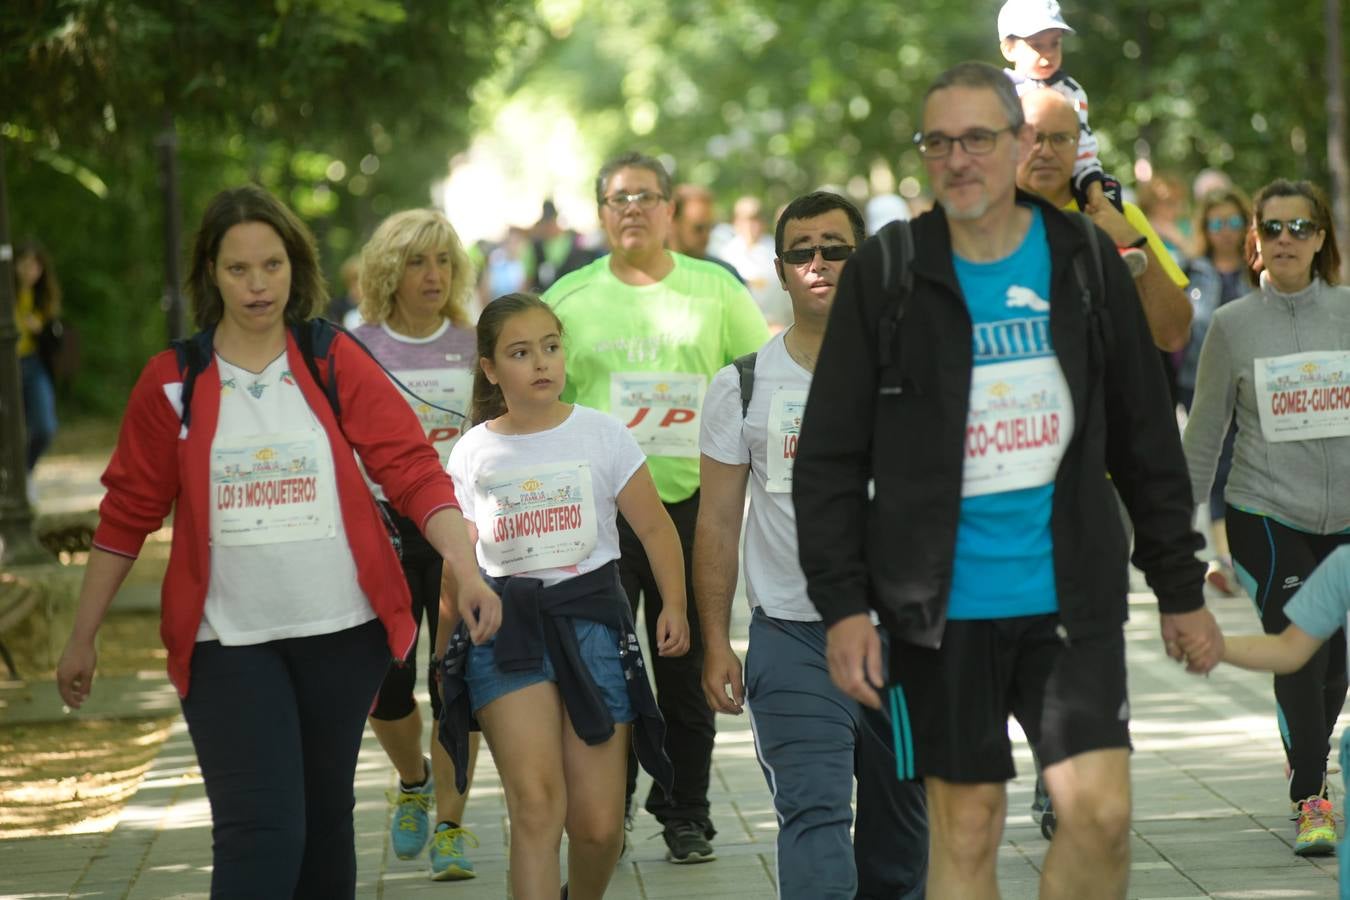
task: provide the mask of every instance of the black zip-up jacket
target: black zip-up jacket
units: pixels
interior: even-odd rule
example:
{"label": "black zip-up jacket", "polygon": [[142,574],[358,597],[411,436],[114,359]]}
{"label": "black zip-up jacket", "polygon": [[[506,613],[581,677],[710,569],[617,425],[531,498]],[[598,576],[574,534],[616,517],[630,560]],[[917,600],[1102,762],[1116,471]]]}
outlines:
{"label": "black zip-up jacket", "polygon": [[[872,608],[897,640],[927,647],[940,646],[945,628],[960,509],[973,350],[972,323],[955,274],[947,219],[940,206],[910,223],[914,240],[913,285],[896,328],[883,328],[882,319],[895,316],[898,278],[883,286],[883,260],[900,258],[898,231],[892,226],[864,242],[842,271],[802,422],[793,480],[800,556],[810,598],[827,625]],[[1111,484],[1126,505],[1136,531],[1134,563],[1143,571],[1165,614],[1201,609],[1204,566],[1194,555],[1204,541],[1193,529],[1190,484],[1165,379],[1133,282],[1108,235],[1096,229],[1105,286],[1101,290],[1082,225],[1037,196],[1018,191],[1017,202],[1041,208],[1052,259],[1050,314],[1051,341],[1070,388],[1075,429],[1055,477],[1051,529],[1061,622],[1067,639],[1118,629],[1127,617],[1127,543]],[[1088,305],[1072,260],[1079,253],[1094,297]],[[894,334],[884,362],[880,334]]]}

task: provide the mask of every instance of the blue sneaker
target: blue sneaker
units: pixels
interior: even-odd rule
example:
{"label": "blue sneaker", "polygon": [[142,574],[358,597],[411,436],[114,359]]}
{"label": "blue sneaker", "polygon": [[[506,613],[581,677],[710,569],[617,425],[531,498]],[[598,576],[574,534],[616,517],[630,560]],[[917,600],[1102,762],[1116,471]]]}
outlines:
{"label": "blue sneaker", "polygon": [[427,776],[424,784],[411,790],[405,790],[400,782],[399,788],[386,794],[393,808],[390,830],[391,845],[398,859],[410,860],[418,856],[430,837],[430,830],[428,813],[434,801],[434,782],[428,761],[426,766]]}
{"label": "blue sneaker", "polygon": [[429,853],[431,879],[435,881],[462,880],[477,877],[473,864],[465,855],[466,844],[476,849],[480,843],[473,833],[463,827],[451,828],[448,823],[443,822],[437,825]]}
{"label": "blue sneaker", "polygon": [[1042,778],[1038,775],[1035,785],[1031,813],[1032,820],[1038,825],[1044,838],[1048,840],[1052,839],[1057,823],[1051,800],[1046,789]]}

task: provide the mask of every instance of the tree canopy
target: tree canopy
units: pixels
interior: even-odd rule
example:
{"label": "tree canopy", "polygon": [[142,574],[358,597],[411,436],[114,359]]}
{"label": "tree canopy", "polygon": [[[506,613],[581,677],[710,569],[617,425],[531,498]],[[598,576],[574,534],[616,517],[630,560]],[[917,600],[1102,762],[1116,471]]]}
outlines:
{"label": "tree canopy", "polygon": [[430,204],[430,185],[446,173],[450,154],[469,140],[469,109],[475,85],[503,61],[531,26],[527,0],[243,0],[229,3],[183,0],[33,0],[7,12],[0,29],[1,136],[6,142],[14,236],[34,235],[49,246],[66,289],[68,312],[86,334],[85,370],[75,392],[81,406],[118,410],[142,361],[164,343],[164,318],[158,302],[164,287],[163,203],[156,149],[171,126],[177,134],[184,243],[208,198],[221,189],[252,179],[275,191],[314,226],[330,272],[358,247],[380,217],[398,208]]}
{"label": "tree canopy", "polygon": [[[912,145],[923,89],[939,71],[964,58],[1003,64],[995,31],[999,0],[822,0],[808,5],[761,0],[692,0],[664,5],[632,0],[549,0],[538,7],[548,32],[531,44],[505,82],[504,93],[535,92],[572,105],[608,152],[636,146],[675,160],[680,178],[709,184],[722,192],[756,191],[777,203],[824,183],[862,188],[878,169],[885,180],[921,176],[921,162]],[[1181,0],[1163,5],[1146,0],[1064,0],[1064,15],[1078,33],[1065,41],[1064,69],[1085,85],[1091,100],[1091,123],[1100,136],[1104,166],[1130,184],[1137,158],[1148,158],[1153,169],[1189,174],[1208,166],[1222,168],[1250,190],[1277,176],[1308,177],[1327,185],[1324,41],[1321,5],[1254,0]]]}
{"label": "tree canopy", "polygon": [[[388,211],[428,203],[430,184],[447,173],[448,159],[513,99],[574,119],[598,155],[636,148],[670,158],[679,179],[709,184],[723,197],[755,192],[772,205],[826,183],[863,195],[893,184],[918,191],[923,168],[912,144],[923,89],[936,73],[962,58],[1001,63],[994,25],[1000,0],[818,0],[810,5],[761,0],[403,0],[11,0],[0,26],[0,139],[5,140],[14,235],[37,235],[53,250],[73,318],[88,335],[85,368],[73,398],[85,407],[118,410],[141,361],[163,344],[163,213],[156,148],[172,122],[179,146],[182,219],[189,232],[207,199],[219,189],[253,179],[277,192],[315,227],[330,274]],[[1106,168],[1130,184],[1139,158],[1185,177],[1206,166],[1222,167],[1249,191],[1277,176],[1308,177],[1328,187],[1325,43],[1320,5],[1256,0],[1065,0],[1063,13],[1078,33],[1066,42],[1064,68],[1086,86]],[[519,165],[549,164],[537,150]]]}

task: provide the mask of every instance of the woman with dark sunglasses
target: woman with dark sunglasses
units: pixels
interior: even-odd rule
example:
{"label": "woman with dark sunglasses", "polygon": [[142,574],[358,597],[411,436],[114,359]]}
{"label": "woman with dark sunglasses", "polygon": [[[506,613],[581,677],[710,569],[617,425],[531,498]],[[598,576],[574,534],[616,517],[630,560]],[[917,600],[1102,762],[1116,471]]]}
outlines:
{"label": "woman with dark sunglasses", "polygon": [[[1239,581],[1254,600],[1267,633],[1280,633],[1288,623],[1283,607],[1311,571],[1339,545],[1350,543],[1350,320],[1350,289],[1338,286],[1340,257],[1328,205],[1321,191],[1307,181],[1276,180],[1256,194],[1254,227],[1246,236],[1246,259],[1259,288],[1215,311],[1200,354],[1193,404],[1183,442],[1197,503],[1207,499],[1230,420],[1236,419],[1237,432],[1232,467],[1225,492],[1228,536]],[[1326,796],[1325,777],[1330,735],[1347,693],[1346,642],[1339,634],[1324,645],[1300,671],[1273,679],[1287,764],[1289,795],[1298,822],[1294,853],[1306,856],[1335,852],[1334,812]]]}
{"label": "woman with dark sunglasses", "polygon": [[[1201,348],[1215,311],[1220,307],[1246,294],[1251,288],[1243,246],[1251,223],[1251,205],[1245,193],[1230,187],[1206,194],[1197,208],[1195,222],[1199,254],[1188,260],[1185,269],[1190,282],[1188,293],[1193,309],[1190,340],[1183,352],[1177,375],[1179,401],[1189,414],[1192,407]],[[1225,525],[1226,505],[1223,496],[1232,459],[1235,429],[1230,425],[1225,436],[1209,496],[1209,514],[1211,526],[1211,543],[1216,555],[1210,564],[1206,581],[1223,594],[1232,596],[1237,590]]]}

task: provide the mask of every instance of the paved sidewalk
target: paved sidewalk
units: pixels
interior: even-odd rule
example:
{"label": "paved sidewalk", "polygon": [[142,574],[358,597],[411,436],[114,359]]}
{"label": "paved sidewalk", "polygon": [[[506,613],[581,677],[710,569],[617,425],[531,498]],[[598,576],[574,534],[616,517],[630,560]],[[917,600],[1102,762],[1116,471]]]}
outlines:
{"label": "paved sidewalk", "polygon": [[[1176,900],[1183,898],[1335,898],[1336,859],[1300,860],[1291,853],[1292,827],[1285,810],[1282,759],[1274,727],[1268,677],[1224,668],[1206,680],[1187,676],[1161,654],[1151,596],[1134,595],[1129,646],[1133,706],[1135,809],[1130,897]],[[0,842],[0,897],[162,898],[207,896],[210,860],[209,813],[190,744],[181,720],[114,831],[104,834]],[[609,897],[744,900],[773,897],[775,819],[745,718],[722,717],[719,726],[712,799],[719,859],[706,865],[679,867],[666,863],[657,824],[643,814],[636,823],[633,854],[619,866]],[[358,768],[356,817],[361,898],[439,897],[468,899],[509,897],[505,872],[507,823],[501,786],[487,752],[480,760],[466,823],[482,841],[473,857],[481,877],[464,883],[431,883],[425,876],[425,859],[409,863],[395,859],[388,849],[386,792],[394,777],[369,732]],[[1009,820],[1000,857],[1000,881],[1005,899],[1033,898],[1046,843],[1026,815],[1032,786],[1025,774],[1010,786]],[[1226,631],[1254,631],[1256,620],[1244,599],[1216,601]],[[1029,754],[1019,746],[1019,771],[1030,772]]]}

